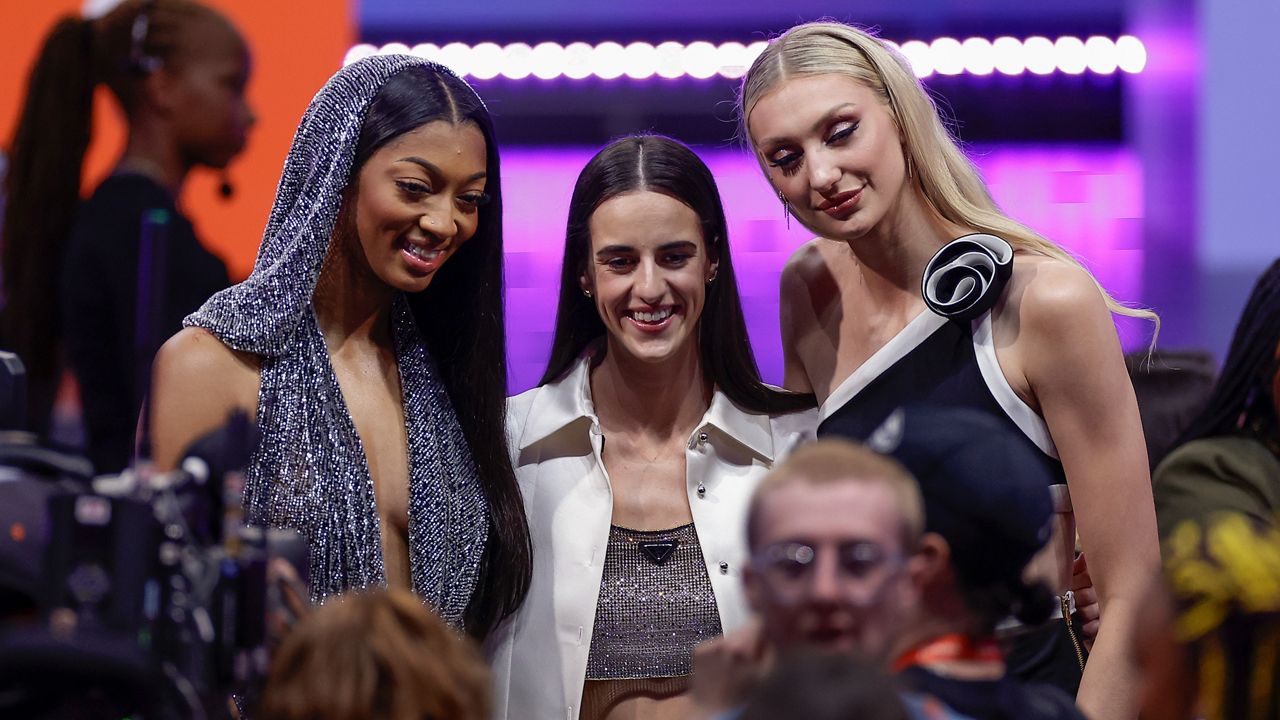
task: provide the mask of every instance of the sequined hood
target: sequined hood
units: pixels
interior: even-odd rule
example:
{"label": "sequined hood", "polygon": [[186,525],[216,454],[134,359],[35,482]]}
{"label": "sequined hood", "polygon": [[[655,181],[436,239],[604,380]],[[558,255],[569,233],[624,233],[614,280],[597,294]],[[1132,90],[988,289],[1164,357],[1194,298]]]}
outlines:
{"label": "sequined hood", "polygon": [[309,306],[332,236],[365,114],[373,98],[389,78],[409,66],[422,65],[447,73],[443,67],[409,55],[377,55],[355,62],[339,70],[313,98],[299,125],[286,161],[252,273],[246,280],[212,296],[197,312],[187,317],[184,325],[205,327],[236,351],[276,357],[290,348],[299,323]]}
{"label": "sequined hood", "polygon": [[[244,509],[248,523],[296,529],[308,540],[310,593],[316,601],[356,588],[386,585],[387,575],[380,540],[383,529],[366,451],[336,376],[311,300],[327,253],[367,109],[386,81],[407,67],[430,64],[411,56],[375,56],[343,68],[317,93],[302,120],[288,156],[254,269],[249,279],[214,296],[185,322],[208,329],[230,348],[260,356],[257,421],[263,437],[245,472]],[[412,588],[446,620],[459,628],[478,582],[490,524],[485,494],[467,441],[440,373],[414,318],[405,294],[398,295],[390,316],[401,389],[408,460],[408,553]]]}

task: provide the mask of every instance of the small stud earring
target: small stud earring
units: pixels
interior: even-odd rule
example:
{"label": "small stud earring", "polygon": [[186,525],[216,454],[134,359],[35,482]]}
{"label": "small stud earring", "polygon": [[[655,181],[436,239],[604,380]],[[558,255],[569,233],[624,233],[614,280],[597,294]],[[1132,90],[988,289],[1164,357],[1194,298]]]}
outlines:
{"label": "small stud earring", "polygon": [[585,297],[590,298],[592,297],[592,294],[591,290],[587,289],[583,289],[583,293]]}

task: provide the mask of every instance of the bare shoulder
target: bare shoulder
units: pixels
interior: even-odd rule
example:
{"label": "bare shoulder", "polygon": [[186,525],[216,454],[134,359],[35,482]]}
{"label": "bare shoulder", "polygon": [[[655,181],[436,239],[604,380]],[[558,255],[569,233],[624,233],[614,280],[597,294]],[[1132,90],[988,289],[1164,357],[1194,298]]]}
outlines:
{"label": "bare shoulder", "polygon": [[158,467],[164,469],[176,463],[179,455],[193,441],[222,424],[233,410],[242,410],[252,417],[256,414],[260,367],[258,357],[232,350],[204,328],[186,328],[169,339],[158,351],[153,364],[150,408],[153,444],[152,453]]}
{"label": "bare shoulder", "polygon": [[162,345],[155,358],[155,379],[174,380],[185,383],[191,383],[191,387],[205,387],[227,389],[235,389],[251,381],[256,390],[259,361],[257,356],[233,350],[204,328],[184,328]]}
{"label": "bare shoulder", "polygon": [[782,271],[782,277],[784,284],[789,281],[807,283],[830,271],[830,265],[834,259],[835,245],[832,241],[821,238],[813,238],[796,249],[789,258]]}
{"label": "bare shoulder", "polygon": [[1021,326],[1033,334],[1055,334],[1055,330],[1068,331],[1073,328],[1100,322],[1110,325],[1110,318],[1103,294],[1091,275],[1083,268],[1061,260],[1032,253],[1018,255],[1005,305],[1015,308]]}

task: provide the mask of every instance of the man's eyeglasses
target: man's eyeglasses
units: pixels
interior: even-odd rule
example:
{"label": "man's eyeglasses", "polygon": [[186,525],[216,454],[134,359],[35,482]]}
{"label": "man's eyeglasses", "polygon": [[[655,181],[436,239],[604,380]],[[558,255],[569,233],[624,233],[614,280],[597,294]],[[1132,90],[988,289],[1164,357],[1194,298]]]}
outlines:
{"label": "man's eyeglasses", "polygon": [[[849,541],[836,546],[838,574],[845,591],[869,590],[869,581],[880,579],[903,564],[902,554],[895,552],[891,553],[877,543],[868,541]],[[776,586],[793,587],[809,582],[820,552],[813,545],[795,541],[777,543],[766,547],[753,556],[752,561],[757,570]],[[871,582],[870,585],[878,586],[880,582]]]}

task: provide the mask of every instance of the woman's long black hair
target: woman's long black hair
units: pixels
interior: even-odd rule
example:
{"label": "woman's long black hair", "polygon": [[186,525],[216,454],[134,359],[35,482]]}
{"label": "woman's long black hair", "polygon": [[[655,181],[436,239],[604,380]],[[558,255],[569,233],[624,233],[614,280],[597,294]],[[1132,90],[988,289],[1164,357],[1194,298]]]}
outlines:
{"label": "woman's long black hair", "polygon": [[432,121],[474,125],[483,133],[487,146],[486,191],[491,201],[479,208],[477,233],[457,250],[444,271],[438,274],[426,290],[408,297],[415,320],[440,371],[473,456],[485,492],[490,518],[489,537],[479,583],[465,614],[467,632],[482,639],[502,619],[517,609],[527,592],[532,572],[532,552],[528,524],[507,449],[505,426],[507,384],[503,292],[502,200],[498,149],[489,112],[469,86],[445,69],[415,65],[396,74],[385,83],[370,105],[356,147],[351,178],[355,178],[368,158],[387,142]]}
{"label": "woman's long black hair", "polygon": [[1178,440],[1177,446],[1200,438],[1232,434],[1242,431],[1255,434],[1271,434],[1274,442],[1277,425],[1273,385],[1277,370],[1277,347],[1280,342],[1280,259],[1269,267],[1258,280],[1247,302],[1235,331],[1226,360],[1205,408],[1191,423]]}
{"label": "woman's long black hair", "polygon": [[690,207],[699,216],[708,255],[718,261],[716,279],[707,286],[705,305],[699,323],[699,349],[704,378],[737,405],[750,412],[773,414],[813,407],[814,397],[775,390],[762,383],[748,337],[727,237],[727,225],[720,197],[711,172],[690,148],[672,138],[654,135],[629,136],[610,143],[591,159],[580,174],[570,201],[556,325],[550,359],[539,385],[549,384],[564,374],[592,341],[607,333],[594,302],[582,294],[579,279],[586,270],[590,249],[589,219],[603,202],[626,193],[645,190],[663,193]]}

